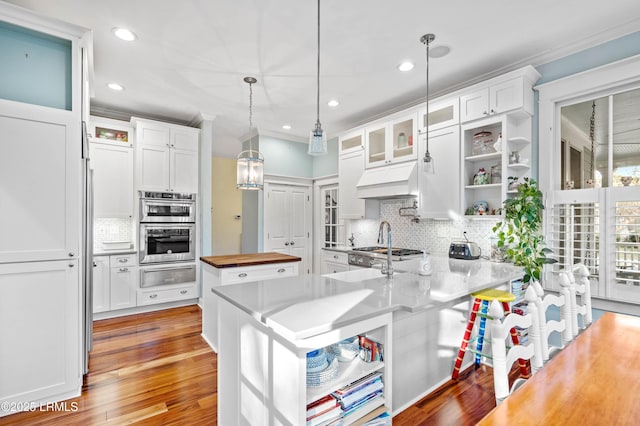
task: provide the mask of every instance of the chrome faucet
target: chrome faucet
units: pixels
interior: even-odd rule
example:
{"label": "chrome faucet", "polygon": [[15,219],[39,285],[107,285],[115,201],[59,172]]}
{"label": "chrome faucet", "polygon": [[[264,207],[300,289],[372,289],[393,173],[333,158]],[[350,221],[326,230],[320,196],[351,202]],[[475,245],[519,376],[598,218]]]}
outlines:
{"label": "chrome faucet", "polygon": [[382,264],[382,274],[389,276],[393,276],[392,259],[392,242],[391,225],[386,221],[382,221],[380,224],[378,236],[378,244],[383,244],[384,240],[383,231],[384,233],[384,225],[387,224],[387,261],[386,265]]}

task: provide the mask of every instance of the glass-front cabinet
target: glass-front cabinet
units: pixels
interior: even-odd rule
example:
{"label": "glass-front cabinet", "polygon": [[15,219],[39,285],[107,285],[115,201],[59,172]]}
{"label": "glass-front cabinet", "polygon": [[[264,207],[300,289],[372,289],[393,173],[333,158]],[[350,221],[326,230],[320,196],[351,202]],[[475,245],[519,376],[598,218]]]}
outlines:
{"label": "glass-front cabinet", "polygon": [[365,129],[365,136],[366,168],[381,166],[404,161],[415,160],[417,157],[417,116],[415,112],[410,114],[399,117],[391,121],[372,124]]}
{"label": "glass-front cabinet", "polygon": [[[460,119],[459,114],[459,100],[458,96],[453,98],[431,103],[429,103],[429,116],[428,120],[429,130],[431,131],[459,124]],[[424,133],[426,126],[426,108],[421,108],[418,114],[419,118],[418,126],[420,134]]]}

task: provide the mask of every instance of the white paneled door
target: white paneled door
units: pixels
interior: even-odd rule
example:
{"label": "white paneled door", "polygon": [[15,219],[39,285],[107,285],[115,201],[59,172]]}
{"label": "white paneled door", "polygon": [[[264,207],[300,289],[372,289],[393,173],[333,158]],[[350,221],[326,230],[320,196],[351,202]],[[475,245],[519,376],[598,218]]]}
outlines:
{"label": "white paneled door", "polygon": [[311,241],[312,213],[310,197],[310,187],[306,186],[275,184],[265,183],[264,229],[264,252],[273,251],[300,257],[302,261],[299,269],[301,274],[309,274],[311,269]]}

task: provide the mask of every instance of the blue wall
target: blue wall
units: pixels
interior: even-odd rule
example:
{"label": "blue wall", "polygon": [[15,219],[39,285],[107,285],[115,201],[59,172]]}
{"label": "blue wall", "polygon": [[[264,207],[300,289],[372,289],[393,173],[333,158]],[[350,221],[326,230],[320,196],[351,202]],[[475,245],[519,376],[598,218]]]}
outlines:
{"label": "blue wall", "polygon": [[336,175],[338,171],[338,139],[334,138],[328,141],[328,154],[321,156],[311,156],[307,154],[308,147],[307,143],[303,143],[281,139],[269,136],[259,136],[259,148],[265,159],[264,168],[266,174],[305,178],[312,178]]}
{"label": "blue wall", "polygon": [[61,109],[71,110],[72,106],[71,73],[72,64],[71,57],[71,42],[0,21],[0,98]]}
{"label": "blue wall", "polygon": [[616,61],[635,55],[640,54],[640,31],[601,44],[551,62],[535,67],[543,75],[536,84],[541,84]]}
{"label": "blue wall", "polygon": [[309,178],[313,178],[313,157],[307,154],[307,144],[275,138],[268,136],[260,136],[259,141],[260,150],[264,157],[264,170],[266,175],[270,174],[296,177]]}

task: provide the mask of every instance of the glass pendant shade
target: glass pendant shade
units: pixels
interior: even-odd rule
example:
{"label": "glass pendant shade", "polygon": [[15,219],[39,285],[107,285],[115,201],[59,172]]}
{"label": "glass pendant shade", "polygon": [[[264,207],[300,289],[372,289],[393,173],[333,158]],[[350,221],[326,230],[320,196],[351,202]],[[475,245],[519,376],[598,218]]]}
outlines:
{"label": "glass pendant shade", "polygon": [[308,154],[314,156],[327,154],[327,138],[326,133],[321,127],[317,126],[316,128],[310,131],[310,135],[308,149]]}
{"label": "glass pendant shade", "polygon": [[247,190],[262,190],[264,185],[264,158],[260,152],[252,150],[245,150],[240,153],[237,158],[237,188]]}
{"label": "glass pendant shade", "polygon": [[423,158],[423,172],[426,174],[435,174],[434,160],[431,156],[427,162],[427,158]]}

